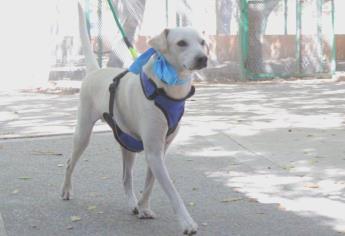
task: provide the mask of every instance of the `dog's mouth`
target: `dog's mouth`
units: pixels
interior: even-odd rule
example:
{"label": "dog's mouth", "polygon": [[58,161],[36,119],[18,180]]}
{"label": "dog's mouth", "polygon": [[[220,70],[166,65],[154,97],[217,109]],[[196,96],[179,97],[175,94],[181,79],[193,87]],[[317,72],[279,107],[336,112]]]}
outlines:
{"label": "dog's mouth", "polygon": [[184,67],[185,69],[190,71],[199,70],[200,70],[207,67],[207,64],[203,65],[195,64],[197,65],[194,65],[190,67],[187,67],[185,64]]}
{"label": "dog's mouth", "polygon": [[207,67],[207,63],[205,64],[201,64],[203,65],[198,64],[193,67],[193,70],[200,70]]}
{"label": "dog's mouth", "polygon": [[205,64],[201,64],[203,65],[197,64],[196,64],[192,66],[189,67],[185,65],[183,65],[186,70],[192,71],[196,70],[200,70],[207,67],[207,63]]}
{"label": "dog's mouth", "polygon": [[202,57],[197,57],[194,62],[192,66],[188,66],[184,65],[185,69],[192,71],[195,70],[200,70],[207,67],[207,63],[208,59],[206,56],[200,56]]}

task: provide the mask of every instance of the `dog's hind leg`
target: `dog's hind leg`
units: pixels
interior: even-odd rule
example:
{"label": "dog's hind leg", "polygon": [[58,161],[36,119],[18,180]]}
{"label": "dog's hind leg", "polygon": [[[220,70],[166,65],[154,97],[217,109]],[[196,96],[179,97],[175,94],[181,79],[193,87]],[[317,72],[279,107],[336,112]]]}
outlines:
{"label": "dog's hind leg", "polygon": [[137,207],[138,202],[133,189],[133,167],[135,160],[135,153],[129,151],[122,147],[121,147],[123,162],[123,184],[125,192],[130,210],[133,214],[138,214],[138,205]]}
{"label": "dog's hind leg", "polygon": [[98,118],[93,114],[91,109],[88,109],[88,104],[84,104],[81,102],[78,112],[78,117],[77,126],[74,134],[73,141],[73,150],[71,159],[68,160],[62,192],[62,200],[70,200],[71,182],[72,174],[76,164],[89,142],[90,136],[94,125]]}
{"label": "dog's hind leg", "polygon": [[141,219],[153,219],[155,218],[155,214],[150,208],[150,203],[149,199],[152,192],[155,180],[155,179],[151,170],[150,167],[147,167],[147,172],[146,176],[145,185],[142,195],[138,203],[139,212],[138,217]]}

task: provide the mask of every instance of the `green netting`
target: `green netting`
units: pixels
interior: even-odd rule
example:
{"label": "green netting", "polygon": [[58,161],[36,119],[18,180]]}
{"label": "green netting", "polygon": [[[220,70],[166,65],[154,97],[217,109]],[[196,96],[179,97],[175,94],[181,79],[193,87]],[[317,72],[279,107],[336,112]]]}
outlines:
{"label": "green netting", "polygon": [[334,24],[334,2],[331,0],[280,0],[250,1],[242,0],[242,22],[248,22],[246,25],[242,23],[243,31],[246,35],[242,37],[242,47],[244,70],[246,75],[251,79],[271,78],[278,77],[329,76],[335,72],[335,51]]}

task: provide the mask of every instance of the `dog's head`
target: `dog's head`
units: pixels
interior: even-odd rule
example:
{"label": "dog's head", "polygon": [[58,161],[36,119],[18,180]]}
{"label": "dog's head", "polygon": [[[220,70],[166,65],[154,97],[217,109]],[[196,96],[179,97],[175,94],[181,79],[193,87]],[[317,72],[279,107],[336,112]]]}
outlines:
{"label": "dog's head", "polygon": [[198,70],[206,67],[207,63],[206,44],[204,39],[194,30],[188,27],[178,27],[180,28],[166,29],[159,35],[154,37],[149,41],[149,45],[162,54],[169,62],[173,66],[179,71],[192,70]]}

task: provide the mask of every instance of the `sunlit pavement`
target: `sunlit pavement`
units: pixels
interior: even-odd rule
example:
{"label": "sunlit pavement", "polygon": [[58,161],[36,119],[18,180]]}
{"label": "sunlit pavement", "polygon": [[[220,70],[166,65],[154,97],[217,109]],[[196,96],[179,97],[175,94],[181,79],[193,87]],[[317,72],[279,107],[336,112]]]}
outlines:
{"label": "sunlit pavement", "polygon": [[[197,93],[188,103],[180,132],[168,155],[168,166],[176,185],[194,218],[199,224],[199,235],[345,235],[345,84],[321,81],[284,82],[220,85],[197,85]],[[71,133],[75,124],[78,95],[56,95],[4,92],[0,94],[0,166],[1,171],[0,212],[0,231],[11,235],[177,235],[181,233],[167,198],[159,186],[155,187],[152,199],[152,208],[159,217],[155,220],[139,220],[128,212],[121,183],[122,165],[119,150],[110,132],[94,134],[91,143],[79,163],[75,173],[73,199],[67,203],[59,199],[60,190],[66,161],[71,151]],[[144,184],[145,161],[140,153],[135,169],[135,185],[138,196]],[[98,123],[96,131],[109,130],[104,124]]]}

